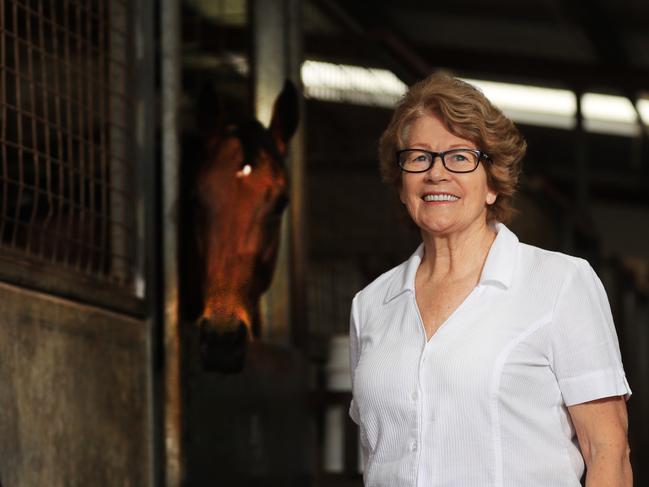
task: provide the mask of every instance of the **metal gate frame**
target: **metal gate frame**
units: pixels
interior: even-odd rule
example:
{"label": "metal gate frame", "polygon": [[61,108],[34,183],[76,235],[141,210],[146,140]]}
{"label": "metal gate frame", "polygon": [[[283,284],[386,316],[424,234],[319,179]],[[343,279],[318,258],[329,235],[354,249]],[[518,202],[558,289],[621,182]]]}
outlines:
{"label": "metal gate frame", "polygon": [[155,14],[153,0],[138,0],[131,5],[135,17],[128,20],[128,24],[134,31],[134,52],[129,54],[133,58],[135,84],[132,88],[135,103],[133,108],[135,133],[132,155],[135,159],[135,176],[133,208],[135,212],[134,240],[135,262],[133,290],[129,290],[105,283],[88,275],[72,271],[57,263],[41,260],[26,253],[3,247],[0,253],[0,280],[23,287],[35,290],[143,318],[148,315],[155,279],[149,268],[155,265],[155,240],[152,236],[159,231],[155,228],[156,192],[155,184],[157,167],[155,163],[153,94],[155,90],[154,36],[153,21]]}

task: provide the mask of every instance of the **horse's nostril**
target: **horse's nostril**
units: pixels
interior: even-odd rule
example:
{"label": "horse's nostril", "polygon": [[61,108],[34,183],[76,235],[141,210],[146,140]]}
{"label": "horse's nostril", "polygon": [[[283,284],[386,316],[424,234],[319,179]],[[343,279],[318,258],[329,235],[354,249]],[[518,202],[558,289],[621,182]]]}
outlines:
{"label": "horse's nostril", "polygon": [[221,332],[207,319],[203,318],[198,321],[200,328],[200,345],[202,361],[204,369],[229,373],[233,373],[241,371],[244,365],[245,354],[247,345],[247,328],[244,323],[238,322],[232,331]]}
{"label": "horse's nostril", "polygon": [[247,335],[248,331],[247,328],[244,323],[240,322],[238,327],[236,331],[234,333],[235,337],[234,338],[236,344],[241,345],[245,344],[247,340]]}
{"label": "horse's nostril", "polygon": [[201,334],[202,335],[209,327],[209,319],[203,316],[198,319],[196,323],[200,330]]}

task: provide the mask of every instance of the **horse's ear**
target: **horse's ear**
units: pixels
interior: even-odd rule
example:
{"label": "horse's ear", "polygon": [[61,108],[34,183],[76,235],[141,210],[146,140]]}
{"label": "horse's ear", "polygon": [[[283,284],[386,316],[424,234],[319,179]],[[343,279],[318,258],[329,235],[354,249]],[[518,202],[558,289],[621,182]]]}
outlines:
{"label": "horse's ear", "polygon": [[299,121],[298,104],[298,93],[296,87],[291,81],[287,80],[284,85],[283,89],[274,103],[272,117],[269,129],[277,145],[279,151],[282,155],[286,155],[287,146],[288,142],[295,132]]}

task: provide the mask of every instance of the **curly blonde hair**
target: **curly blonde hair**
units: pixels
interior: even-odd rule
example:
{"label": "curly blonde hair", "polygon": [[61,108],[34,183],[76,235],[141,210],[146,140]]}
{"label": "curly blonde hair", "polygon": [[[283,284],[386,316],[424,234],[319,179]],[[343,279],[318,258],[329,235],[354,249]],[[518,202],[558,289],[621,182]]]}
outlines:
{"label": "curly blonde hair", "polygon": [[526,152],[527,144],[515,125],[475,87],[445,73],[437,72],[413,85],[397,105],[390,122],[380,139],[379,148],[380,170],[382,179],[398,191],[401,186],[401,171],[396,162],[396,151],[405,147],[408,128],[413,121],[421,116],[430,115],[436,116],[445,124],[448,131],[457,136],[473,142],[477,148],[487,153],[490,160],[484,164],[489,187],[498,194],[496,201],[488,207],[487,218],[489,222],[498,221],[506,223],[510,220],[513,212],[512,201],[517,185],[522,159]]}

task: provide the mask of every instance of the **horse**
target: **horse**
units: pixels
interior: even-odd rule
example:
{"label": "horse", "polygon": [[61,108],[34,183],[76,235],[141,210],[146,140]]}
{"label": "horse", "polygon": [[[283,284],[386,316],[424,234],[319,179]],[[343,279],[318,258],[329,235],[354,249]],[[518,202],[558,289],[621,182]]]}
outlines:
{"label": "horse", "polygon": [[190,180],[190,211],[193,223],[193,241],[188,250],[198,287],[193,298],[199,312],[194,324],[198,330],[201,361],[204,369],[229,373],[239,372],[244,366],[246,351],[249,342],[259,337],[261,329],[260,297],[269,287],[274,271],[278,251],[281,219],[288,202],[288,175],[284,163],[289,141],[295,132],[298,124],[298,96],[295,86],[287,81],[274,104],[270,125],[267,129],[257,120],[253,119],[216,129],[206,137],[204,155]]}

